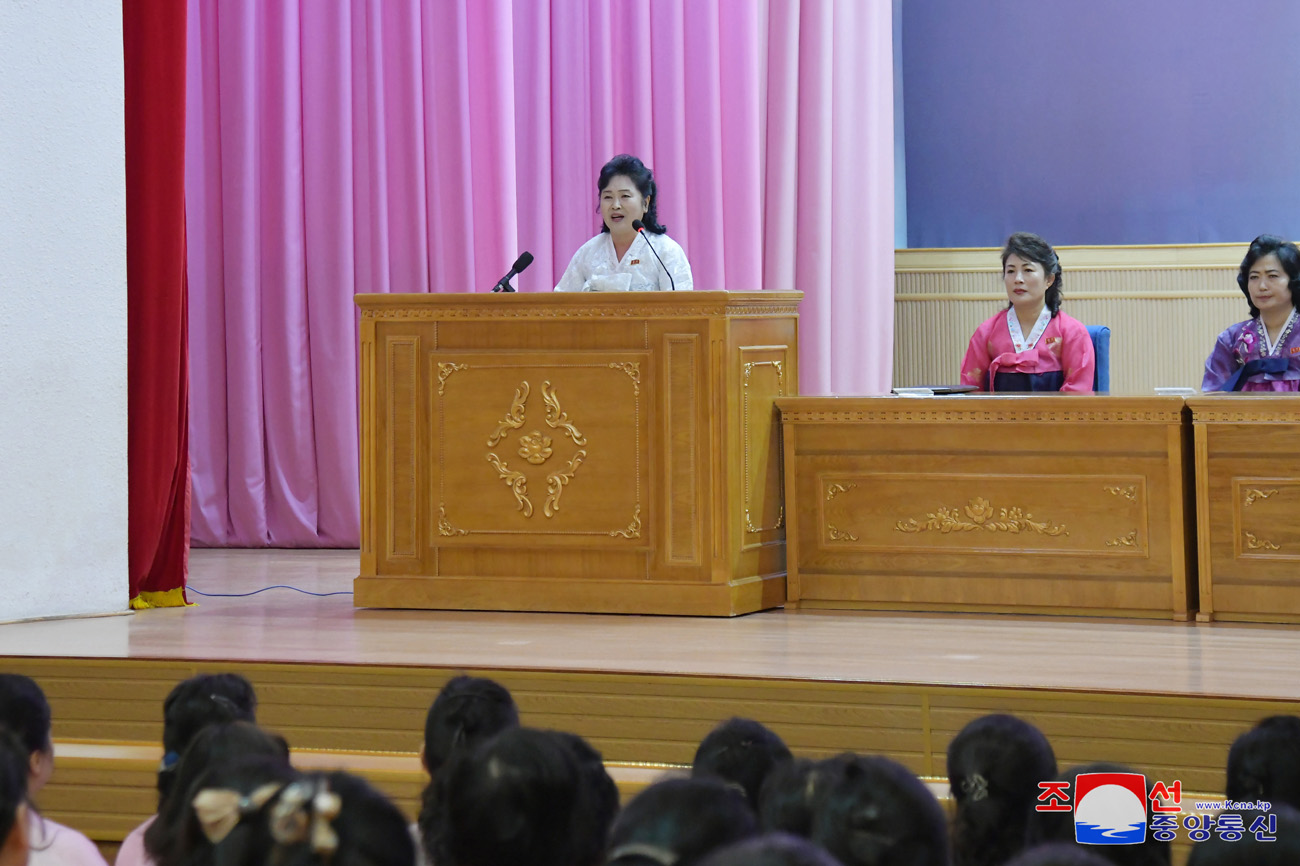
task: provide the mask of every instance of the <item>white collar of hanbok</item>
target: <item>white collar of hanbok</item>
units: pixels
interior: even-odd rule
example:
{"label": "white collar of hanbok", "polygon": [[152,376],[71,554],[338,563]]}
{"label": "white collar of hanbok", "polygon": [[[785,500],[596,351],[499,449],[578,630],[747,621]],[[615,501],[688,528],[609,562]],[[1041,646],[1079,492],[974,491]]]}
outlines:
{"label": "white collar of hanbok", "polygon": [[1015,352],[1020,353],[1034,348],[1041,337],[1051,319],[1051,310],[1045,305],[1028,337],[1023,336],[1019,320],[1013,307],[1008,308],[1006,317],[1010,336]]}
{"label": "white collar of hanbok", "polygon": [[1276,342],[1270,341],[1267,327],[1263,321],[1262,316],[1257,319],[1259,331],[1263,339],[1264,349],[1262,356],[1273,356],[1281,346],[1286,343],[1290,333],[1297,320],[1297,311],[1293,308],[1279,333]]}

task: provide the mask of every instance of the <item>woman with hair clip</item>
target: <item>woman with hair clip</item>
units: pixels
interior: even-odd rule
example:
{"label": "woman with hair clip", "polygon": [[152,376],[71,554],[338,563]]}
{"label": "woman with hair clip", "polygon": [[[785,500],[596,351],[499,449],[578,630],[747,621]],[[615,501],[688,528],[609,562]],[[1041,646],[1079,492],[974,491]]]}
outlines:
{"label": "woman with hair clip", "polygon": [[668,236],[657,215],[657,190],[652,172],[635,156],[621,153],[602,166],[597,182],[602,231],[578,249],[554,291],[561,292],[598,291],[684,291],[693,289],[693,279],[689,263],[681,246]]}
{"label": "woman with hair clip", "polygon": [[1061,312],[1062,271],[1056,251],[1039,236],[1022,232],[1011,235],[1002,252],[1002,275],[1009,302],[1008,307],[979,326],[972,337],[961,369],[961,383],[987,392],[1092,392],[1096,357],[1085,325]]}
{"label": "woman with hair clip", "polygon": [[1205,366],[1202,391],[1300,392],[1300,328],[1296,328],[1300,299],[1300,253],[1295,244],[1271,235],[1261,235],[1252,242],[1239,270],[1237,282],[1247,301],[1251,318],[1231,326],[1220,334]]}

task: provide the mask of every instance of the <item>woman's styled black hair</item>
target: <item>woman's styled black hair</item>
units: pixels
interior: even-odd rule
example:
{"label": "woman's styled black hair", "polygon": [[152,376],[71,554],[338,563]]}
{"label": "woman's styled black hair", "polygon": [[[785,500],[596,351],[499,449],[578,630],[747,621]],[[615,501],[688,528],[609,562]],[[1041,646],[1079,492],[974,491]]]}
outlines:
{"label": "woman's styled black hair", "polygon": [[742,718],[732,718],[713,729],[702,741],[696,751],[692,765],[692,775],[696,777],[711,776],[740,786],[752,808],[758,810],[759,793],[765,778],[776,767],[792,760],[792,754],[782,739],[767,727],[754,720]]}
{"label": "woman's styled black hair", "polygon": [[161,804],[156,818],[145,831],[143,839],[145,851],[156,866],[182,866],[187,860],[190,848],[195,842],[191,833],[192,799],[208,770],[239,761],[263,759],[288,765],[288,747],[283,738],[269,733],[248,722],[234,722],[207,726],[197,733],[177,765],[170,792]]}
{"label": "woman's styled black hair", "polygon": [[757,835],[758,829],[754,814],[741,792],[717,779],[707,778],[676,778],[658,782],[643,790],[627,805],[610,830],[606,866],[692,866],[714,851]]}
{"label": "woman's styled black hair", "polygon": [[978,718],[967,724],[951,742],[947,751],[947,768],[955,809],[952,831],[954,866],[996,866],[1004,863],[1023,847],[1026,824],[1039,792],[1039,782],[1056,778],[1058,770],[1053,750],[1045,736],[1033,725],[1010,715],[994,714]]}
{"label": "woman's styled black hair", "polygon": [[1004,270],[1008,258],[1013,254],[1026,261],[1032,261],[1043,267],[1046,278],[1056,277],[1044,294],[1044,303],[1053,318],[1058,314],[1061,306],[1063,277],[1059,258],[1051,245],[1038,235],[1026,232],[1016,232],[1009,237],[1001,253],[1001,260]]}
{"label": "woman's styled black hair", "polygon": [[839,766],[840,772],[818,804],[814,821],[812,841],[821,845],[846,866],[946,866],[949,862],[948,837],[943,809],[924,783],[901,764],[880,756],[845,755]]}
{"label": "woman's styled black hair", "polygon": [[1249,272],[1258,260],[1270,254],[1275,254],[1289,277],[1288,285],[1293,306],[1300,312],[1300,252],[1295,244],[1276,236],[1265,234],[1253,240],[1241,265],[1237,278],[1238,285],[1246,298],[1252,318],[1258,318],[1260,312],[1251,299],[1249,291]]}
{"label": "woman's styled black hair", "polygon": [[[663,234],[667,231],[666,227],[659,223],[657,213],[657,190],[652,171],[638,158],[629,154],[621,154],[614,157],[603,166],[599,174],[597,183],[598,193],[603,192],[614,176],[623,175],[630,179],[647,202],[647,209],[642,221],[647,231],[657,234]],[[610,228],[602,222],[602,232],[608,232]]]}
{"label": "woman's styled black hair", "polygon": [[6,728],[0,728],[0,847],[7,840],[18,818],[19,808],[26,800],[29,765],[29,754],[24,745],[13,732]]}
{"label": "woman's styled black hair", "polygon": [[803,837],[781,833],[769,833],[764,835],[740,842],[719,850],[710,855],[702,862],[700,866],[841,866],[827,851]]}
{"label": "woman's styled black hair", "polygon": [[223,673],[199,675],[185,680],[175,686],[164,701],[163,710],[164,719],[163,738],[164,755],[157,779],[160,806],[170,791],[180,757],[198,732],[208,725],[241,721],[255,723],[257,701],[253,687],[247,679],[238,674]]}
{"label": "woman's styled black hair", "polygon": [[509,728],[472,751],[457,751],[436,778],[435,813],[421,827],[424,846],[438,866],[494,866],[507,863],[534,866],[596,866],[604,830],[597,815],[602,796],[590,790],[595,776],[590,755],[579,755],[568,735],[525,728]]}
{"label": "woman's styled black hair", "polygon": [[1279,715],[1263,719],[1252,728],[1236,738],[1228,754],[1226,792],[1227,799],[1237,801],[1263,800],[1273,802],[1283,802],[1300,810],[1300,716]]}
{"label": "woman's styled black hair", "polygon": [[51,749],[51,710],[43,690],[35,681],[23,674],[0,674],[0,724],[17,736],[28,753],[47,752]]}

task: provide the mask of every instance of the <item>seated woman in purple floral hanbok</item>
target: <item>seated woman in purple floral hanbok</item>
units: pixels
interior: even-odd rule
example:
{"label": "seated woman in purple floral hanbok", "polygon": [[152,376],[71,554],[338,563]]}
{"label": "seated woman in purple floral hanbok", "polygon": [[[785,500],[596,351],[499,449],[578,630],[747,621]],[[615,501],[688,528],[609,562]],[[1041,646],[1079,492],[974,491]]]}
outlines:
{"label": "seated woman in purple floral hanbok", "polygon": [[1295,244],[1270,235],[1261,235],[1253,241],[1239,271],[1237,281],[1247,300],[1252,318],[1231,326],[1220,335],[1207,361],[1202,391],[1300,392],[1300,328],[1296,325],[1300,304],[1300,253]]}

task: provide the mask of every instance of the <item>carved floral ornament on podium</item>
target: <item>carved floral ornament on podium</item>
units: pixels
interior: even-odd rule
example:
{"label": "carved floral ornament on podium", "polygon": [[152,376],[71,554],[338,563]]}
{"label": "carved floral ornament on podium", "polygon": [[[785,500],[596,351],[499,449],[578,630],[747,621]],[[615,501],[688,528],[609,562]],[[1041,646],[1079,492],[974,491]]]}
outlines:
{"label": "carved floral ornament on podium", "polygon": [[[543,381],[539,389],[544,406],[544,423],[555,435],[548,435],[539,427],[519,435],[513,442],[514,454],[510,454],[510,432],[525,428],[528,416],[528,402],[534,388],[525,379],[516,387],[513,400],[494,430],[486,439],[486,460],[514,497],[516,508],[526,518],[533,518],[536,510],[529,491],[530,476],[525,470],[512,468],[511,461],[516,455],[530,466],[545,467],[568,440],[573,449],[569,456],[545,475],[546,493],[540,512],[548,521],[560,513],[563,491],[574,480],[588,455],[588,440],[562,406],[558,389],[548,380]],[[639,397],[641,385],[640,365],[636,362],[608,362],[608,368],[621,371],[631,379],[635,396]],[[608,536],[633,539],[641,537],[641,506],[637,504],[627,528],[609,531]],[[443,396],[448,378],[458,371],[468,369],[465,363],[439,362],[438,393]],[[468,535],[471,531],[455,527],[446,516],[445,505],[440,505],[439,531],[442,536]]]}

